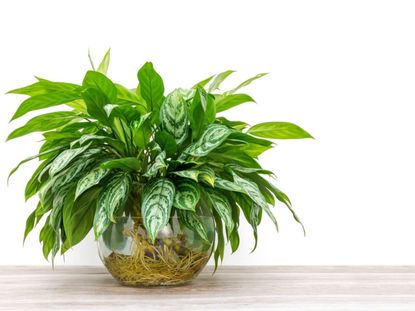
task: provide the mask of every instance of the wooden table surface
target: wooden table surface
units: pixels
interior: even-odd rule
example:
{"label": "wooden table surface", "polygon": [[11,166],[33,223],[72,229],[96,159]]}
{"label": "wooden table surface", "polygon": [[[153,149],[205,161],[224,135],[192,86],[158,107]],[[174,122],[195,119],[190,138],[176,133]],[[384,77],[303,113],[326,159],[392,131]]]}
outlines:
{"label": "wooden table surface", "polygon": [[195,280],[189,285],[173,287],[135,288],[120,286],[102,267],[56,267],[54,272],[50,267],[18,267],[0,266],[0,310],[135,310],[246,310],[327,310],[371,310],[375,311],[390,310],[396,311],[405,310],[415,311],[415,267],[379,267],[365,266],[351,267],[337,266],[333,267],[323,266],[234,267],[224,266],[212,277],[210,266]]}

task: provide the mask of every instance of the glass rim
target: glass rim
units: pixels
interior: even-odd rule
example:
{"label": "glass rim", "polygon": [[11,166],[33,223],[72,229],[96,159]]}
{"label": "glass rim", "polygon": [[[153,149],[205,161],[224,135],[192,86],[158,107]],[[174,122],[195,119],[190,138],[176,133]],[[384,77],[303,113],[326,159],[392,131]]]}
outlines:
{"label": "glass rim", "polygon": [[[144,217],[140,216],[118,216],[114,218],[117,223],[117,220],[130,219],[144,219]],[[213,215],[196,215],[200,218],[205,219],[213,219]],[[170,215],[169,219],[179,219],[179,216],[175,215],[171,216]]]}

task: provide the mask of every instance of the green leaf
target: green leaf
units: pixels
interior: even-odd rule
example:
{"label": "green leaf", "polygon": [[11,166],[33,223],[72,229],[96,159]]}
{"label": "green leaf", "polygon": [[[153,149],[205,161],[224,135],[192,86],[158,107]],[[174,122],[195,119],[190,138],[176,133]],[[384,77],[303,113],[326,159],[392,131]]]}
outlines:
{"label": "green leaf", "polygon": [[126,157],[124,158],[116,159],[107,161],[102,163],[100,167],[104,169],[120,169],[128,171],[139,171],[141,168],[141,161],[134,157]]}
{"label": "green leaf", "polygon": [[195,143],[189,146],[184,152],[185,153],[194,156],[200,157],[205,156],[224,142],[228,136],[232,133],[232,130],[227,127],[223,125],[215,124],[210,124],[203,133],[199,140]]}
{"label": "green leaf", "polygon": [[79,99],[66,103],[67,106],[73,109],[74,112],[80,112],[86,114],[87,112],[86,105],[83,99]]}
{"label": "green leaf", "polygon": [[133,141],[136,146],[142,149],[146,147],[150,140],[151,134],[152,134],[150,121],[149,118],[151,114],[152,113],[148,113],[148,114],[141,116],[138,122],[134,122],[132,128]]}
{"label": "green leaf", "polygon": [[241,187],[245,192],[252,200],[253,201],[261,207],[267,206],[266,200],[260,191],[257,184],[247,179],[241,178],[238,174],[234,173],[233,174],[232,173],[233,177],[235,183]]}
{"label": "green leaf", "polygon": [[108,69],[110,61],[110,49],[108,49],[101,62],[97,69],[97,71],[105,75],[107,74]]}
{"label": "green leaf", "polygon": [[199,87],[197,90],[198,95],[199,93],[200,105],[202,106],[204,113],[204,118],[206,121],[205,123],[209,124],[214,122],[216,118],[216,106],[214,102],[214,96],[211,95],[207,93],[206,92],[203,88]]}
{"label": "green leaf", "polygon": [[228,233],[232,232],[233,228],[234,228],[234,224],[232,216],[232,208],[226,196],[216,191],[207,191],[207,195],[213,207],[219,215],[224,222],[226,227],[228,231]]}
{"label": "green leaf", "polygon": [[151,111],[153,111],[153,117],[158,119],[158,115],[164,96],[164,86],[163,81],[159,74],[155,71],[151,62],[146,62],[141,68],[138,72],[139,87],[142,97],[146,102]]}
{"label": "green leaf", "polygon": [[275,217],[272,213],[266,201],[264,196],[261,192],[257,184],[254,182],[250,180],[242,178],[238,175],[234,173],[233,174],[234,182],[243,188],[248,196],[251,198],[253,202],[266,211],[266,212],[275,225],[277,231],[279,230],[277,221]]}
{"label": "green leaf", "polygon": [[89,159],[85,156],[81,156],[66,168],[51,178],[48,179],[42,186],[39,191],[39,195],[40,201],[45,209],[47,210],[51,208],[51,202],[54,198],[54,193],[60,189],[65,187],[73,182],[74,180],[79,178],[85,170],[89,170],[90,165],[95,163],[95,159]]}
{"label": "green leaf", "polygon": [[240,148],[240,150],[244,152],[250,156],[256,158],[263,153],[268,150],[272,148],[272,146],[265,146],[254,144],[250,144],[248,143]]}
{"label": "green leaf", "polygon": [[185,178],[191,179],[197,182],[198,182],[198,177],[200,173],[200,171],[198,170],[191,169],[187,170],[179,171],[172,172],[172,174]]}
{"label": "green leaf", "polygon": [[177,149],[177,145],[174,137],[170,134],[164,131],[160,131],[156,133],[155,138],[156,143],[160,146],[160,148],[166,152],[167,156],[170,156],[176,153]]}
{"label": "green leaf", "polygon": [[61,92],[57,92],[49,93],[33,96],[23,101],[16,111],[11,120],[14,120],[24,115],[29,112],[36,110],[42,109],[67,103],[80,98],[79,92],[72,92],[65,91]]}
{"label": "green leaf", "polygon": [[227,71],[220,73],[217,75],[215,77],[208,88],[208,92],[210,93],[218,89],[223,81],[231,74],[235,72],[236,71],[231,70],[227,70]]}
{"label": "green leaf", "polygon": [[96,238],[100,237],[107,228],[111,221],[115,223],[115,214],[121,209],[122,209],[128,197],[131,187],[132,180],[130,175],[126,174],[117,174],[108,183],[100,194],[97,203],[96,210],[94,218],[94,232]]}
{"label": "green leaf", "polygon": [[237,252],[235,251],[239,248],[240,240],[238,232],[236,229],[234,229],[229,236],[229,240],[231,245],[232,253]]}
{"label": "green leaf", "polygon": [[53,193],[52,208],[49,219],[50,224],[56,233],[58,234],[61,227],[62,221],[62,213],[64,204],[69,204],[73,203],[74,199],[74,186],[71,182],[71,184],[64,185],[56,189],[57,190],[53,189]]}
{"label": "green leaf", "polygon": [[261,123],[253,126],[249,128],[248,133],[256,136],[275,139],[296,139],[309,138],[313,138],[311,135],[297,125],[287,122],[264,122],[266,123]]}
{"label": "green leaf", "polygon": [[104,169],[100,167],[96,167],[88,173],[78,180],[75,195],[75,200],[82,194],[87,190],[96,185],[107,175],[109,171],[108,169]]}
{"label": "green leaf", "polygon": [[274,215],[270,209],[268,205],[264,206],[263,208],[271,220],[274,224],[278,233],[279,230],[279,226],[277,221]]}
{"label": "green leaf", "polygon": [[154,242],[158,233],[168,222],[170,215],[175,193],[175,188],[173,183],[169,180],[165,178],[159,178],[154,181],[144,189],[141,211],[144,225],[151,241]]}
{"label": "green leaf", "polygon": [[205,165],[202,166],[198,168],[199,172],[199,176],[198,179],[204,181],[211,186],[214,187],[215,183],[215,173],[213,169]]}
{"label": "green leaf", "polygon": [[239,132],[235,131],[236,132],[231,133],[229,137],[229,140],[244,141],[242,142],[248,143],[255,144],[263,146],[272,146],[273,142],[266,139],[263,139],[255,137],[249,134]]}
{"label": "green leaf", "polygon": [[45,160],[39,165],[27,183],[25,189],[25,199],[26,201],[31,197],[36,194],[39,190],[43,181],[42,174],[44,170],[44,169],[48,167],[51,161],[52,160]]}
{"label": "green leaf", "polygon": [[217,177],[216,176],[215,183],[215,188],[217,188],[225,190],[234,192],[238,192],[245,193],[244,189],[242,187],[235,183],[231,181]]}
{"label": "green leaf", "polygon": [[40,153],[33,156],[27,158],[21,161],[17,166],[12,169],[8,176],[7,182],[9,182],[10,177],[19,169],[21,165],[32,160],[41,157],[39,156],[50,154],[55,152],[64,148],[63,146],[57,146],[57,147],[40,152]]}
{"label": "green leaf", "polygon": [[216,108],[216,112],[222,112],[239,105],[248,102],[256,102],[249,95],[243,94],[232,94],[234,95],[221,96],[216,100],[215,101]]}
{"label": "green leaf", "polygon": [[50,226],[49,221],[49,216],[40,232],[40,240],[42,243],[42,249],[44,257],[47,260],[51,251],[55,244],[56,236],[56,235],[52,227]]}
{"label": "green leaf", "polygon": [[260,168],[260,166],[252,157],[245,153],[241,152],[236,148],[232,149],[227,149],[226,152],[221,152],[221,150],[220,150],[210,153],[208,157],[216,161],[217,162],[219,162],[227,164],[232,164],[230,163],[236,164],[247,167]]}
{"label": "green leaf", "polygon": [[74,119],[76,115],[72,112],[66,111],[62,111],[60,112],[54,112],[41,115],[33,118],[27,122],[24,126],[20,127],[12,132],[6,139],[9,140],[26,135],[30,133],[48,131],[62,126],[70,122]]}
{"label": "green leaf", "polygon": [[62,252],[63,254],[66,250],[82,241],[91,229],[93,225],[95,211],[97,198],[102,188],[95,187],[88,190],[74,202],[69,202],[65,203],[63,211],[63,223],[67,239],[62,247]]}
{"label": "green leaf", "polygon": [[41,78],[37,78],[38,82],[32,84],[27,86],[9,91],[7,94],[19,94],[33,96],[56,92],[71,92],[78,93],[81,87],[78,85],[70,83],[58,82],[49,81]]}
{"label": "green leaf", "polygon": [[304,235],[306,235],[305,227],[304,226],[300,219],[292,207],[289,197],[282,191],[273,185],[265,179],[262,177],[257,175],[253,175],[252,177],[257,183],[262,185],[272,192],[277,199],[277,200],[281,202],[288,208],[296,222],[301,225]]}
{"label": "green leaf", "polygon": [[49,171],[49,174],[52,176],[59,172],[63,169],[76,157],[85,151],[89,148],[89,144],[83,147],[71,149],[67,149],[61,152],[54,160],[51,164]]}
{"label": "green leaf", "polygon": [[119,84],[115,84],[115,85],[117,89],[117,99],[115,103],[119,105],[133,105],[141,115],[147,113],[147,107],[145,101],[144,103],[142,99],[140,99],[136,93],[126,88]]}
{"label": "green leaf", "polygon": [[112,125],[110,123],[108,114],[105,108],[109,103],[107,98],[99,89],[89,88],[82,92],[82,96],[86,104],[86,108],[89,115],[94,118],[100,122],[104,125],[108,126]]}
{"label": "green leaf", "polygon": [[256,76],[250,78],[247,80],[243,82],[233,89],[225,93],[229,94],[232,94],[239,90],[239,89],[248,85],[252,82],[268,74],[269,73],[262,73],[255,75]]}
{"label": "green leaf", "polygon": [[35,209],[28,217],[26,221],[26,224],[24,234],[23,243],[24,243],[28,235],[33,229],[35,225],[35,221],[36,217],[35,213],[36,211]]}
{"label": "green leaf", "polygon": [[95,71],[88,71],[85,76],[83,81],[83,85],[84,89],[92,88],[98,90],[104,94],[109,100],[111,103],[115,103],[117,98],[117,89],[113,82],[103,74],[99,72]]}
{"label": "green leaf", "polygon": [[161,106],[160,115],[160,119],[162,128],[167,132],[172,135],[175,139],[177,144],[181,144],[185,140],[187,136],[188,121],[187,112],[187,104],[182,95],[180,91],[176,89],[166,97],[164,101]]}
{"label": "green leaf", "polygon": [[198,203],[200,199],[200,191],[198,186],[195,182],[188,180],[184,180],[176,183],[176,190],[174,198],[173,206],[177,208],[177,209],[193,211],[194,212]]}
{"label": "green leaf", "polygon": [[221,218],[215,210],[213,210],[213,213],[215,221],[216,235],[217,233],[216,240],[217,240],[215,249],[214,253],[214,257],[215,265],[214,272],[217,270],[219,259],[223,260],[224,254],[225,245],[225,241],[223,233],[223,226]]}
{"label": "green leaf", "polygon": [[210,243],[204,226],[198,215],[193,211],[187,210],[178,210],[178,213],[181,224],[182,223],[187,227],[192,230],[196,232],[202,239],[208,243]]}
{"label": "green leaf", "polygon": [[153,164],[150,166],[143,176],[148,177],[152,177],[156,176],[160,169],[167,167],[166,163],[165,162],[166,157],[166,153],[167,152],[163,151],[159,154],[158,154],[154,160]]}
{"label": "green leaf", "polygon": [[199,86],[196,90],[195,94],[190,104],[188,112],[189,116],[189,120],[190,126],[192,130],[192,141],[198,139],[202,133],[206,125],[204,108],[202,107],[200,90]]}
{"label": "green leaf", "polygon": [[240,166],[240,165],[229,164],[225,166],[230,169],[232,170],[243,173],[248,174],[255,173],[264,174],[273,175],[273,172],[269,171],[270,170],[265,170],[261,168],[247,167]]}
{"label": "green leaf", "polygon": [[192,88],[194,89],[198,87],[198,86],[200,87],[204,87],[212,80],[215,75],[213,75],[195,84]]}
{"label": "green leaf", "polygon": [[222,124],[234,129],[240,131],[246,128],[248,125],[247,123],[240,121],[232,121],[227,119],[223,117],[218,117],[217,120],[218,121]]}

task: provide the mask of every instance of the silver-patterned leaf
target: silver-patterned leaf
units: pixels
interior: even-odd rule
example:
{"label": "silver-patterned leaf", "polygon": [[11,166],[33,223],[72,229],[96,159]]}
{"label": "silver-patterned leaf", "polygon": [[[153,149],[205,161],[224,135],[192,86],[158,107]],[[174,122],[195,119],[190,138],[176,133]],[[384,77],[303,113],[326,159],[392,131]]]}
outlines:
{"label": "silver-patterned leaf", "polygon": [[246,167],[234,164],[230,164],[226,165],[226,168],[229,168],[235,171],[248,174],[253,173],[266,174],[270,175],[274,175],[274,173],[268,170],[262,169],[263,168]]}
{"label": "silver-patterned leaf", "polygon": [[89,144],[85,146],[84,147],[71,149],[67,149],[60,153],[54,160],[51,165],[49,170],[49,174],[52,176],[54,175],[63,169],[76,157],[80,154],[85,151],[89,148]]}
{"label": "silver-patterned leaf", "polygon": [[39,191],[39,197],[42,204],[46,206],[46,202],[55,189],[58,189],[63,186],[70,183],[75,179],[90,165],[96,160],[92,159],[79,159],[72,164],[61,172],[51,178],[43,184]]}
{"label": "silver-patterned leaf", "polygon": [[275,217],[269,207],[264,196],[261,192],[257,184],[253,181],[242,178],[238,175],[235,173],[233,173],[234,182],[241,186],[249,197],[251,198],[253,202],[261,208],[264,209],[267,214],[273,222],[278,232],[278,230],[279,230],[277,221]]}
{"label": "silver-patterned leaf", "polygon": [[232,232],[232,231],[234,227],[234,222],[232,216],[232,208],[227,198],[222,194],[218,192],[210,191],[208,191],[207,194],[210,201],[213,207],[219,215],[224,222],[226,227],[228,231],[228,233]]}
{"label": "silver-patterned leaf", "polygon": [[130,191],[131,185],[131,179],[130,175],[126,174],[118,174],[112,178],[108,185],[104,188],[99,197],[97,203],[96,211],[94,219],[94,227],[95,237],[98,238],[108,227],[111,221],[115,222],[114,214],[124,205],[128,197]]}
{"label": "silver-patterned leaf", "polygon": [[182,143],[185,139],[187,135],[188,122],[187,109],[187,103],[179,89],[175,90],[166,97],[161,107],[160,112],[160,118],[161,124],[164,130],[173,136],[178,144]]}
{"label": "silver-patterned leaf", "polygon": [[65,201],[69,200],[73,201],[73,184],[70,184],[59,188],[54,194],[53,199],[52,208],[49,219],[49,224],[51,225],[55,232],[59,232],[61,225],[63,206],[64,208]]}
{"label": "silver-patterned leaf", "polygon": [[157,174],[159,170],[166,167],[165,158],[166,160],[166,153],[167,152],[163,151],[161,153],[157,155],[155,159],[153,164],[149,167],[147,171],[143,176],[148,177],[153,177]]}
{"label": "silver-patterned leaf", "polygon": [[213,169],[212,168],[205,165],[202,166],[197,169],[200,171],[198,179],[202,181],[204,181],[211,186],[214,187],[215,181],[215,173]]}
{"label": "silver-patterned leaf", "polygon": [[231,181],[217,177],[216,176],[215,183],[215,188],[217,188],[229,191],[245,193],[244,189],[242,187],[235,183]]}
{"label": "silver-patterned leaf", "polygon": [[249,180],[240,177],[240,176],[233,172],[232,174],[235,183],[244,189],[245,193],[258,205],[261,207],[267,206],[266,200],[260,191],[257,184]]}
{"label": "silver-patterned leaf", "polygon": [[108,174],[109,170],[101,168],[102,167],[96,167],[78,181],[76,189],[75,198],[76,199],[85,191],[90,188],[96,185]]}
{"label": "silver-patterned leaf", "polygon": [[187,170],[172,172],[172,174],[174,174],[178,176],[194,180],[194,181],[198,182],[198,177],[200,173],[200,171],[193,169],[189,169]]}
{"label": "silver-patterned leaf", "polygon": [[141,210],[144,225],[152,242],[154,241],[158,233],[168,222],[170,215],[175,193],[175,188],[173,183],[168,178],[159,178],[154,181],[144,189]]}
{"label": "silver-patterned leaf", "polygon": [[224,142],[228,136],[232,133],[232,130],[226,126],[218,124],[210,124],[203,133],[199,140],[195,143],[189,146],[184,152],[185,153],[194,156],[200,157],[205,156]]}
{"label": "silver-patterned leaf", "polygon": [[180,221],[186,226],[190,229],[194,230],[203,240],[209,243],[209,242],[205,228],[202,222],[198,216],[194,211],[180,210],[179,209],[178,213]]}
{"label": "silver-patterned leaf", "polygon": [[177,209],[195,211],[196,206],[199,201],[200,197],[200,191],[198,187],[197,183],[189,180],[179,182],[176,186],[176,190],[175,193],[173,206],[177,208]]}

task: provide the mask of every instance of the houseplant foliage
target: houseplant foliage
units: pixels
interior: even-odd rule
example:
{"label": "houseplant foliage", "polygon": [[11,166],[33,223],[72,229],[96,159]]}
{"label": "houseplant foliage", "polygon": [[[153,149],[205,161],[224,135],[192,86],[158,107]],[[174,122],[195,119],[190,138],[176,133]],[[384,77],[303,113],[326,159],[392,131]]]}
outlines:
{"label": "houseplant foliage", "polygon": [[[223,259],[225,245],[228,240],[233,252],[239,247],[238,225],[244,216],[252,228],[256,246],[258,225],[264,212],[279,228],[271,207],[280,203],[290,210],[295,220],[301,224],[291,206],[290,198],[268,181],[274,174],[260,166],[257,157],[274,146],[270,139],[294,139],[311,138],[311,135],[298,126],[287,122],[267,122],[249,126],[246,122],[226,119],[220,113],[242,104],[255,102],[250,96],[241,92],[242,88],[266,74],[259,74],[226,91],[219,91],[220,85],[234,71],[226,71],[210,77],[187,89],[176,89],[169,93],[165,92],[163,80],[149,61],[138,70],[138,86],[133,90],[113,82],[106,76],[110,55],[108,51],[99,66],[87,72],[81,84],[56,82],[38,78],[36,83],[8,92],[30,96],[19,105],[11,120],[17,119],[31,112],[41,113],[41,109],[52,107],[62,108],[58,111],[40,114],[9,134],[8,141],[35,132],[41,132],[44,138],[38,154],[24,160],[12,171],[11,176],[24,162],[39,158],[40,164],[26,185],[25,194],[26,200],[37,194],[39,198],[38,205],[27,219],[24,239],[37,224],[43,224],[40,234],[44,257],[53,259],[59,252],[63,254],[83,239],[92,228],[97,239],[122,215],[140,218],[150,243],[155,241],[160,230],[167,225],[172,216],[177,217],[181,226],[194,231],[199,237],[212,243],[215,263]],[[209,215],[215,220],[214,235],[209,237],[200,219],[203,215]]]}

